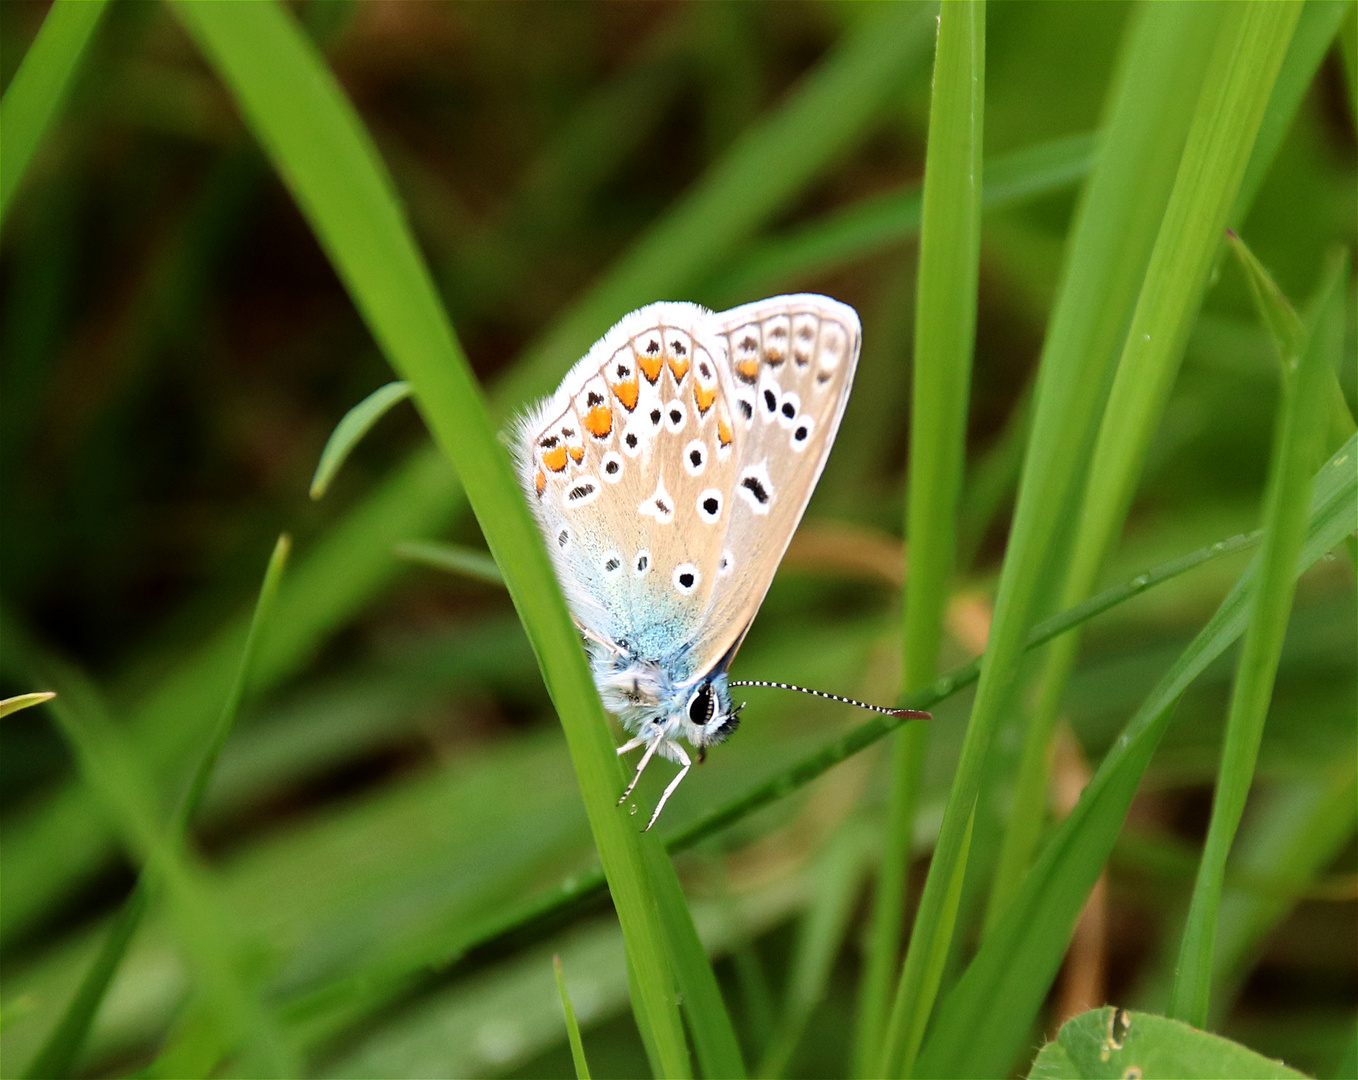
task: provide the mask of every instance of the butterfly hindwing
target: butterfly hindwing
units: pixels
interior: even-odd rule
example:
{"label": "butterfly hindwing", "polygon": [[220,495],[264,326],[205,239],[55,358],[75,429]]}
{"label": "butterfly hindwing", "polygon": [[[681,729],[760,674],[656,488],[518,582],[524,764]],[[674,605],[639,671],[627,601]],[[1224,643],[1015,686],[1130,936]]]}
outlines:
{"label": "butterfly hindwing", "polygon": [[591,638],[659,658],[698,636],[720,573],[722,535],[729,520],[738,456],[736,426],[729,405],[732,386],[721,339],[713,336],[713,313],[695,304],[657,302],[630,314],[601,339],[567,376],[558,392],[523,422],[520,443],[520,474],[542,527],[576,621]]}

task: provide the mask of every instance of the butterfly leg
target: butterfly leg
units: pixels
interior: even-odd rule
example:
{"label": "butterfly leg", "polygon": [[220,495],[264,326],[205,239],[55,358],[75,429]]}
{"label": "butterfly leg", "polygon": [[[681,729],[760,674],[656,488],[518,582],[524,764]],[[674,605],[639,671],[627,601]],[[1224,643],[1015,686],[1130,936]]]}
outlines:
{"label": "butterfly leg", "polygon": [[621,756],[642,745],[647,741],[647,736],[643,735],[638,735],[616,749],[616,755]]}
{"label": "butterfly leg", "polygon": [[639,780],[644,770],[660,745],[660,739],[655,739],[649,744],[638,765],[634,775],[619,799],[617,805],[621,805],[629,797]]}
{"label": "butterfly leg", "polygon": [[678,786],[692,766],[692,762],[687,753],[676,742],[672,746],[682,763],[682,768],[666,788],[661,797],[644,831],[648,831],[655,823],[668,799]]}

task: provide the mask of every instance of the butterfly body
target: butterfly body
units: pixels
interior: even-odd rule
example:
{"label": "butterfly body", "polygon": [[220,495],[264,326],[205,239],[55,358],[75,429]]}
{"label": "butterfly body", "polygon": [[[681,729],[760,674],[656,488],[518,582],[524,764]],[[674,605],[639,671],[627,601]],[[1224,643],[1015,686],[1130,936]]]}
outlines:
{"label": "butterfly body", "polygon": [[854,310],[827,297],[803,294],[771,298],[718,314],[694,304],[661,302],[639,309],[618,322],[569,372],[558,390],[521,421],[516,442],[521,480],[543,532],[573,617],[585,638],[602,701],[634,737],[623,749],[646,746],[642,766],[655,754],[689,766],[681,739],[699,751],[730,736],[738,721],[725,676],[820,476],[847,400],[862,335]]}

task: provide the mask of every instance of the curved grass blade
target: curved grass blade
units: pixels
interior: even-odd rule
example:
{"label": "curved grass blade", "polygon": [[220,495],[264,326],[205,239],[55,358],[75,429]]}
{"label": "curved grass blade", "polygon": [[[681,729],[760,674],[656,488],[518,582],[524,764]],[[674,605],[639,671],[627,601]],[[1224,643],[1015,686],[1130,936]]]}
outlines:
{"label": "curved grass blade", "polygon": [[615,801],[623,776],[582,648],[504,448],[499,444],[485,403],[404,220],[374,145],[331,73],[286,10],[274,3],[231,8],[180,2],[176,12],[237,99],[248,122],[292,192],[388,360],[413,387],[418,406],[435,439],[453,463],[509,589],[559,713],[602,864],[606,872],[634,973],[639,1022],[651,1033],[659,1067],[667,1075],[686,1076],[691,1069],[664,932],[642,849],[644,841]]}
{"label": "curved grass blade", "polygon": [[[1152,439],[1160,421],[1233,206],[1301,5],[1265,3],[1226,7],[1175,177],[1125,336],[1085,477],[1076,534],[1061,588],[1061,607],[1075,603],[1091,592],[1107,556],[1121,532]],[[1038,706],[1027,725],[1012,809],[990,895],[985,925],[992,926],[1028,865],[1042,823],[1048,747],[1061,695],[1073,668],[1079,640],[1076,634],[1055,645],[1042,669]]]}
{"label": "curved grass blade", "polygon": [[580,1030],[565,980],[561,959],[559,955],[553,955],[553,966],[555,979],[562,1006],[574,1067],[578,1080],[590,1080],[591,1075],[585,1055]]}
{"label": "curved grass blade", "polygon": [[0,700],[0,719],[24,709],[49,701],[56,696],[55,692],[48,691],[23,694]]}
{"label": "curved grass blade", "polygon": [[[1170,1000],[1169,1015],[1200,1028],[1206,1024],[1211,989],[1217,920],[1227,860],[1249,793],[1295,591],[1295,567],[1306,525],[1314,458],[1318,455],[1325,427],[1315,422],[1329,369],[1328,357],[1313,324],[1297,361],[1284,367],[1283,386],[1265,501],[1263,542],[1259,557],[1258,582],[1235,676],[1209,826],[1185,928],[1176,978]],[[1342,259],[1328,267],[1317,322],[1335,302],[1342,305],[1348,260]]]}
{"label": "curved grass blade", "polygon": [[[1233,587],[1212,617],[1128,721],[1071,813],[1057,828],[960,979],[942,1003],[916,1063],[920,1075],[944,1077],[1001,1075],[1008,1072],[1022,1052],[1034,1021],[1066,951],[1073,925],[1121,830],[1129,805],[1180,696],[1244,631],[1257,578],[1257,557]],[[1306,539],[1293,573],[1299,575],[1342,541],[1358,518],[1358,439],[1352,437],[1316,474]]]}
{"label": "curved grass blade", "polygon": [[403,381],[394,381],[379,388],[349,410],[334,429],[323,450],[309,489],[310,499],[317,500],[323,497],[334,477],[355,446],[387,411],[411,395],[411,386]]}
{"label": "curved grass blade", "polygon": [[[976,318],[979,268],[985,73],[985,0],[944,4],[939,21],[928,131],[915,318],[905,533],[910,558],[909,581],[903,600],[903,687],[908,693],[936,677],[945,610],[956,557],[956,515],[963,468]],[[915,816],[929,733],[927,725],[910,725],[894,737],[882,861],[874,900],[868,953],[862,979],[854,1054],[857,1075],[870,1075],[887,1041],[892,986],[899,964],[901,924]]]}
{"label": "curved grass blade", "polygon": [[[28,1078],[61,1078],[70,1074],[80,1054],[98,1010],[147,909],[150,896],[150,884],[145,869],[113,921],[93,962],[86,972],[63,1016],[24,1072]],[[171,824],[171,841],[180,844],[204,796],[217,761],[238,715],[258,641],[269,621],[291,547],[290,539],[286,534],[279,537],[268,564],[241,655],[235,679],[210,740],[204,750]]]}
{"label": "curved grass blade", "polygon": [[485,553],[465,546],[429,541],[407,541],[396,545],[393,550],[398,558],[462,576],[492,584],[504,585],[504,577],[495,560]]}
{"label": "curved grass blade", "polygon": [[34,40],[0,101],[0,142],[5,147],[0,159],[0,224],[4,220],[14,195],[43,135],[62,104],[107,4],[107,0],[54,0]]}

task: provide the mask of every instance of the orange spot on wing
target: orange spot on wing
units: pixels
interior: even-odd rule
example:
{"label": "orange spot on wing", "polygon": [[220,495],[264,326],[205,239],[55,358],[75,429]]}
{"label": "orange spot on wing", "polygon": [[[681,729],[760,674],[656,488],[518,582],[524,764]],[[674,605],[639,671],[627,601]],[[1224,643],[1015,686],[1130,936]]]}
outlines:
{"label": "orange spot on wing", "polygon": [[568,448],[571,459],[578,464],[582,461],[585,453],[583,445],[579,446],[569,446]]}
{"label": "orange spot on wing", "polygon": [[541,497],[545,490],[547,480],[543,471],[538,470],[535,477],[535,486],[537,495]]}
{"label": "orange spot on wing", "polygon": [[765,347],[765,358],[768,364],[772,367],[776,367],[782,364],[785,358],[783,351],[777,346],[770,345]]}
{"label": "orange spot on wing", "polygon": [[643,354],[637,357],[639,366],[649,382],[653,384],[657,381],[663,366],[663,359],[660,354],[650,355]]}
{"label": "orange spot on wing", "polygon": [[693,396],[700,415],[705,415],[716,398],[716,386],[706,389],[699,384],[695,383]]}
{"label": "orange spot on wing", "polygon": [[754,382],[758,376],[759,364],[757,358],[747,358],[736,363],[735,368],[738,375],[746,382]]}
{"label": "orange spot on wing", "polygon": [[689,370],[690,363],[687,358],[670,357],[668,362],[676,385],[680,384]]}
{"label": "orange spot on wing", "polygon": [[565,446],[557,445],[545,451],[542,455],[542,461],[546,468],[554,472],[559,472],[565,469],[567,464],[567,451]]}
{"label": "orange spot on wing", "polygon": [[728,421],[724,416],[719,416],[718,421],[718,436],[720,444],[724,447],[731,444],[733,437],[732,430]]}
{"label": "orange spot on wing", "polygon": [[611,386],[618,399],[630,413],[636,406],[639,394],[639,381],[634,374],[630,379],[621,380]]}
{"label": "orange spot on wing", "polygon": [[589,433],[595,437],[601,439],[607,436],[612,429],[613,417],[611,408],[606,405],[597,405],[589,409],[584,419],[584,426]]}

